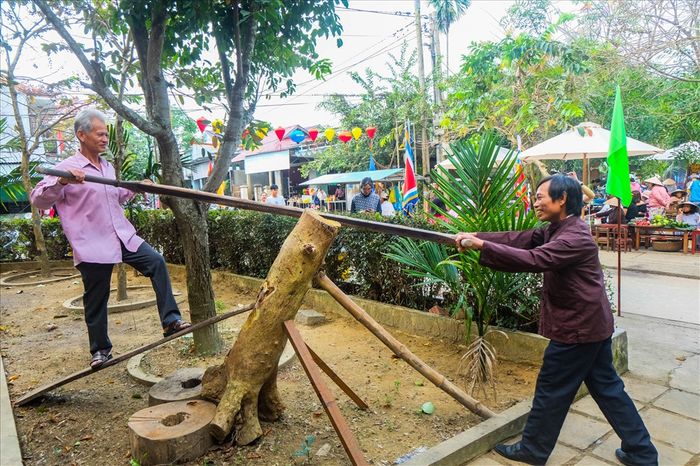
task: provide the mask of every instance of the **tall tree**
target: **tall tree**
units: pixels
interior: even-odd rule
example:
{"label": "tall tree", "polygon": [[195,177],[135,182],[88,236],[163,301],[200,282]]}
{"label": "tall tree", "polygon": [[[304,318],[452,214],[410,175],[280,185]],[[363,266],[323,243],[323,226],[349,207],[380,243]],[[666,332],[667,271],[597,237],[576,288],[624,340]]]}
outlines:
{"label": "tall tree", "polygon": [[[169,185],[183,186],[184,182],[177,138],[172,129],[170,93],[173,87],[190,89],[199,104],[221,98],[228,112],[220,153],[205,187],[207,191],[215,191],[226,176],[233,155],[240,142],[242,132],[252,118],[261,84],[274,89],[285,85],[284,93],[292,93],[294,86],[290,76],[299,67],[307,68],[319,77],[329,71],[329,61],[319,59],[314,49],[319,36],[339,35],[341,28],[335,9],[336,2],[347,5],[347,1],[261,0],[246,0],[239,2],[209,2],[160,0],[149,2],[131,0],[100,2],[98,8],[83,2],[72,3],[81,11],[93,35],[95,47],[88,52],[74,37],[61,16],[71,17],[75,13],[64,7],[59,13],[45,0],[34,0],[47,19],[82,64],[90,79],[85,85],[97,93],[122,117],[156,140],[162,164],[162,180]],[[174,213],[183,246],[187,275],[188,297],[192,319],[196,323],[216,314],[211,280],[207,222],[207,205],[189,200],[172,198],[167,201]],[[93,27],[90,19],[100,10],[106,10],[110,28],[127,30],[132,36],[136,50],[138,70],[137,76],[146,110],[146,117],[118,99],[115,93],[113,72],[109,64],[111,53],[99,39],[103,32]],[[215,325],[195,332],[195,347],[200,352],[218,352],[222,346]],[[207,52],[215,55],[218,60],[213,64]]]}
{"label": "tall tree", "polygon": [[[75,101],[61,97],[55,90],[51,94],[52,104],[44,106],[32,104],[35,97],[28,90],[32,87],[18,81],[15,72],[28,42],[41,39],[49,29],[32,8],[25,8],[24,2],[8,1],[2,6],[2,16],[6,18],[2,42],[7,66],[3,72],[12,108],[17,137],[15,146],[21,154],[21,178],[24,191],[28,196],[33,188],[31,168],[32,157],[52,133],[55,128],[73,116],[80,105]],[[51,275],[49,259],[41,226],[41,212],[35,207],[31,205],[32,227],[38,254],[36,258],[39,264],[42,276],[47,277]],[[48,94],[45,89],[39,93]]]}
{"label": "tall tree", "polygon": [[440,32],[445,33],[445,44],[446,48],[445,57],[446,71],[445,76],[449,75],[449,34],[451,25],[455,23],[464,14],[471,4],[471,0],[430,0],[430,4],[434,7],[436,15],[436,21]]}

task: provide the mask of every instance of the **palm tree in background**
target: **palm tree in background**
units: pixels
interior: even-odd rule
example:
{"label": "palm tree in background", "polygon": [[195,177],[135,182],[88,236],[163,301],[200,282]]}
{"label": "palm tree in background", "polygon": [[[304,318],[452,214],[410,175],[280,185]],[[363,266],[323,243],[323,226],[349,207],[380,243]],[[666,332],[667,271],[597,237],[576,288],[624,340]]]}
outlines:
{"label": "palm tree in background", "polygon": [[430,0],[430,4],[434,7],[436,15],[436,19],[439,30],[445,34],[446,40],[446,52],[445,56],[446,70],[446,75],[449,75],[449,32],[451,25],[455,22],[464,14],[471,4],[471,0]]}

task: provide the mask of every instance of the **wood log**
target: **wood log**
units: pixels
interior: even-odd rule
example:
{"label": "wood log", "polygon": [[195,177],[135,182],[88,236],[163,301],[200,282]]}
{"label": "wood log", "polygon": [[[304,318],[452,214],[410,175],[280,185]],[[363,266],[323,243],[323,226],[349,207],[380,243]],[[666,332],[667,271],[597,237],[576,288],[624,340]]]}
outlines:
{"label": "wood log", "polygon": [[149,391],[149,406],[154,406],[160,404],[179,401],[186,401],[200,398],[202,389],[201,383],[204,372],[204,368],[194,367],[179,369],[151,387]]}
{"label": "wood log", "polygon": [[316,277],[316,283],[327,292],[354,317],[399,357],[405,361],[434,384],[471,411],[483,418],[489,418],[497,415],[482,403],[470,396],[450,381],[444,376],[428,365],[388,332],[365,311],[340,290],[325,274],[319,273]]}
{"label": "wood log", "polygon": [[194,400],[161,404],[141,410],[130,417],[128,424],[132,458],[138,461],[141,466],[179,463],[189,461],[198,458],[207,452],[213,443],[209,432],[208,425],[214,415],[216,408],[214,404],[200,400]]}
{"label": "wood log", "polygon": [[277,390],[276,382],[278,361],[287,341],[283,323],[294,318],[312,281],[340,227],[339,223],[324,218],[312,210],[306,210],[283,244],[279,254],[271,267],[259,293],[256,307],[243,326],[236,341],[230,350],[222,366],[209,367],[204,374],[202,396],[218,402],[216,414],[211,424],[211,432],[216,440],[222,442],[235,427],[235,440],[238,445],[247,445],[263,435],[258,419],[277,420],[284,408]]}

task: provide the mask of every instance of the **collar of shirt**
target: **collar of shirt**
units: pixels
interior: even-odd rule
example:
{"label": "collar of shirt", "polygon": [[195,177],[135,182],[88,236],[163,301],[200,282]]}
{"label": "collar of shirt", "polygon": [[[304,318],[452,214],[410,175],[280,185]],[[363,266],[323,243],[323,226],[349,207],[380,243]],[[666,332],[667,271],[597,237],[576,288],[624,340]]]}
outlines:
{"label": "collar of shirt", "polygon": [[78,157],[81,167],[86,167],[87,165],[91,165],[97,169],[101,171],[103,162],[104,161],[103,157],[99,156],[100,167],[99,165],[99,167],[95,165],[85,156],[78,150],[77,152],[76,150],[76,157]]}

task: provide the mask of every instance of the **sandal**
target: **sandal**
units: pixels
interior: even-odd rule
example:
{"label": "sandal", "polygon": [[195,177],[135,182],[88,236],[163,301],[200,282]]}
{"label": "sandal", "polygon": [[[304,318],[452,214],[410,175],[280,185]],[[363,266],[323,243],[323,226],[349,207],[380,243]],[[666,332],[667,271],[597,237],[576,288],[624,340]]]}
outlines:
{"label": "sandal", "polygon": [[191,324],[185,321],[178,319],[167,326],[163,330],[163,337],[167,337],[186,329],[192,326]]}
{"label": "sandal", "polygon": [[93,369],[97,369],[112,358],[111,350],[99,350],[92,354],[92,359],[89,366]]}

